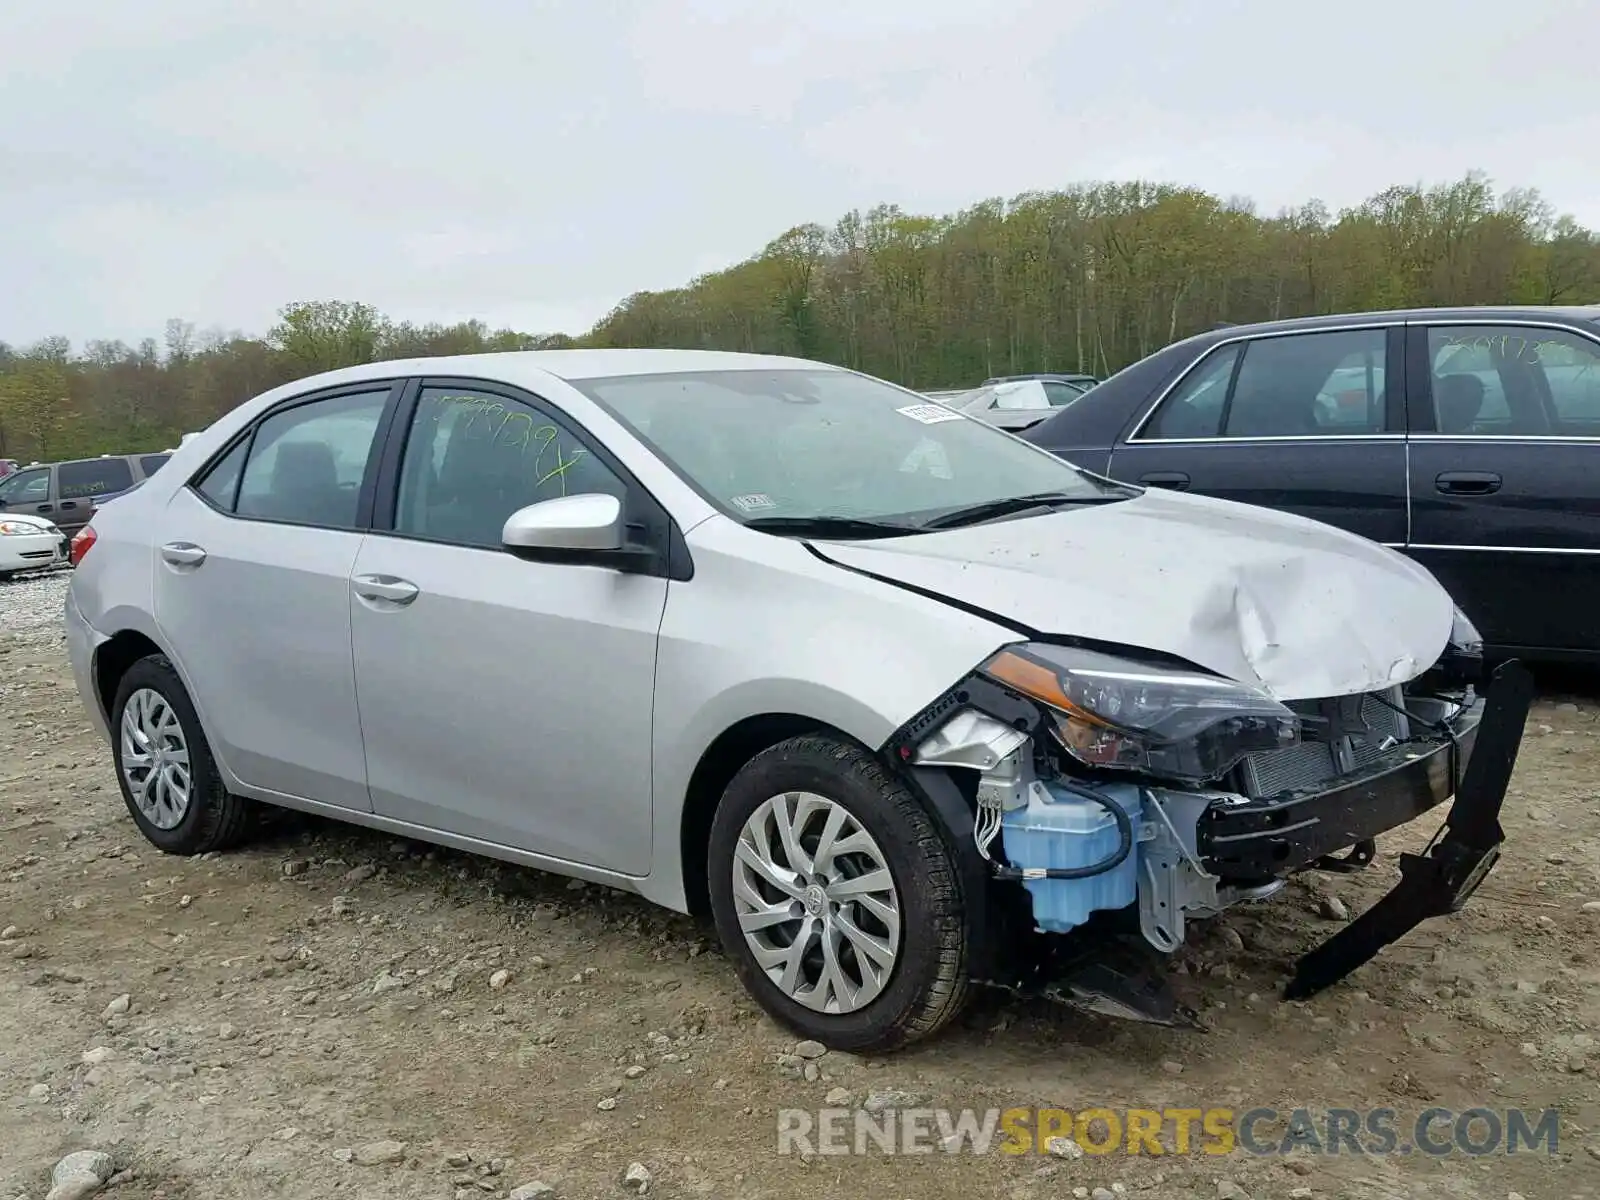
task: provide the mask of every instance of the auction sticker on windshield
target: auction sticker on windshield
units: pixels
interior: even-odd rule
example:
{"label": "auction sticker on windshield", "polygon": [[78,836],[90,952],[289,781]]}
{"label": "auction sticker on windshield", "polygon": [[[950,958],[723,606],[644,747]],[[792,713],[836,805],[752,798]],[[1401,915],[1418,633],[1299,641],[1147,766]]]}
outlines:
{"label": "auction sticker on windshield", "polygon": [[946,421],[963,419],[962,414],[936,404],[916,404],[895,409],[901,414],[925,424],[932,424]]}
{"label": "auction sticker on windshield", "polygon": [[742,510],[748,512],[774,509],[778,505],[767,494],[747,494],[732,497],[731,502]]}

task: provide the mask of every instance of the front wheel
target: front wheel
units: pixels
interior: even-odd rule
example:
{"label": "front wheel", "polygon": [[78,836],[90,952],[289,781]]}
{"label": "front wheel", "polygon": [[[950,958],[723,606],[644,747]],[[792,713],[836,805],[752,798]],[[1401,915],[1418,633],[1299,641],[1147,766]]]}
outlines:
{"label": "front wheel", "polygon": [[713,820],[708,857],[713,913],[721,940],[747,989],[773,1016],[805,1036],[841,1051],[885,1051],[934,1033],[959,1011],[968,983],[963,898],[956,866],[934,820],[913,793],[861,747],[831,737],[809,736],[787,740],[753,758],[728,785]]}
{"label": "front wheel", "polygon": [[168,854],[191,855],[230,848],[244,840],[253,827],[254,807],[247,799],[228,794],[213,758],[193,704],[179,676],[165,655],[150,655],[133,664],[120,681],[110,714],[117,779],[130,814],[148,841]]}

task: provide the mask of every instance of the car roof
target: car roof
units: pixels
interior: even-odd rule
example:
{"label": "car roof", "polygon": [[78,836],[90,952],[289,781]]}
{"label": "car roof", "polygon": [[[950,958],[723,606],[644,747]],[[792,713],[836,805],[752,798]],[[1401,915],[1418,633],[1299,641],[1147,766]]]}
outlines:
{"label": "car roof", "polygon": [[273,391],[278,396],[351,382],[416,375],[475,377],[534,387],[552,377],[569,382],[600,378],[732,370],[844,370],[829,364],[793,357],[720,351],[630,348],[515,351],[378,361],[330,371],[296,380]]}
{"label": "car roof", "polygon": [[1537,305],[1504,305],[1419,308],[1316,315],[1245,324],[1224,324],[1197,334],[1196,338],[1226,340],[1244,334],[1297,330],[1312,330],[1334,326],[1363,325],[1388,325],[1407,322],[1446,321],[1543,320],[1600,321],[1600,305],[1541,306]]}

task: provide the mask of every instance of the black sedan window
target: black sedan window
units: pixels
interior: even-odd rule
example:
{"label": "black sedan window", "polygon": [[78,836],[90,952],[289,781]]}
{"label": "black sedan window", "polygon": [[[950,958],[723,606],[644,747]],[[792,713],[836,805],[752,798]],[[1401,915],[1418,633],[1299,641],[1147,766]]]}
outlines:
{"label": "black sedan window", "polygon": [[1221,348],[1202,361],[1169,396],[1142,438],[1166,439],[1343,436],[1380,433],[1385,430],[1386,404],[1385,366],[1387,330],[1376,328],[1258,338],[1243,344]]}

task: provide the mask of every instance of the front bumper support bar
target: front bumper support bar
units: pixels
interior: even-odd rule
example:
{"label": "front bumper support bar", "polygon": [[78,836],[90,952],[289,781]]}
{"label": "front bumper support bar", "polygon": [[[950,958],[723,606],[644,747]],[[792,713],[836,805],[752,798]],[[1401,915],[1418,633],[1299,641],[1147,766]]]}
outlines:
{"label": "front bumper support bar", "polygon": [[1401,854],[1401,879],[1394,888],[1355,920],[1301,958],[1283,993],[1286,1000],[1304,999],[1341,980],[1429,918],[1459,910],[1494,866],[1505,836],[1498,820],[1535,692],[1533,675],[1519,663],[1507,662],[1496,670],[1485,692],[1485,708],[1471,755],[1444,826],[1423,854]]}

